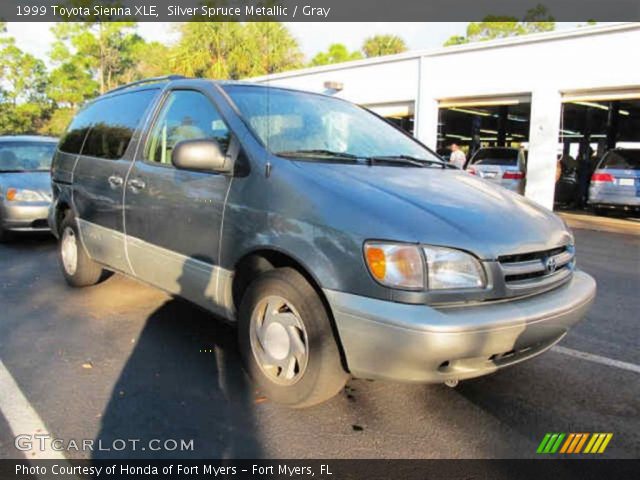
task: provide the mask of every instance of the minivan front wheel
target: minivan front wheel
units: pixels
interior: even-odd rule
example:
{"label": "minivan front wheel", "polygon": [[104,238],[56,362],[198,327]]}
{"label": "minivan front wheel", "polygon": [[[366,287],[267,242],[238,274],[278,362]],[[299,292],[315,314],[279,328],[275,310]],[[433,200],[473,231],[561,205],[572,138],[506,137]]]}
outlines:
{"label": "minivan front wheel", "polygon": [[59,262],[65,279],[69,285],[76,287],[81,287],[93,285],[99,282],[103,272],[102,267],[91,259],[87,254],[81,243],[75,219],[72,213],[67,212],[60,226],[59,246],[58,250],[59,256]]}
{"label": "minivan front wheel", "polygon": [[320,403],[334,396],[343,388],[348,377],[342,366],[339,350],[325,306],[314,289],[300,273],[291,268],[281,268],[261,274],[248,288],[241,302],[239,314],[239,344],[246,368],[263,393],[274,402],[300,408]]}

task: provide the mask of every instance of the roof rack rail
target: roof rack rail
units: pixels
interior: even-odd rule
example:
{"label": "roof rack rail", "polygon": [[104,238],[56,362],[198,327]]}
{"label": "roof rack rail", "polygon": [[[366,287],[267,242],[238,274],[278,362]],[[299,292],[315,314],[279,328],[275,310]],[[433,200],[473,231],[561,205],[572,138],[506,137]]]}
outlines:
{"label": "roof rack rail", "polygon": [[109,94],[115,92],[127,89],[132,87],[149,83],[155,83],[164,81],[168,81],[184,79],[189,78],[181,75],[168,75],[166,76],[153,77],[136,81],[117,87],[105,93],[105,94]]}

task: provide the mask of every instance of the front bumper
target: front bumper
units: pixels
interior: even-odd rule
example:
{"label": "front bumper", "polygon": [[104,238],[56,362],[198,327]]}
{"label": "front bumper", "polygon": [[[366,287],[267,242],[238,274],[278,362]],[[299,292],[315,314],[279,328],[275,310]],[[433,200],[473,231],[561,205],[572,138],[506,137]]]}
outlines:
{"label": "front bumper", "polygon": [[570,328],[584,317],[595,296],[596,284],[593,278],[583,272],[576,271],[568,283],[551,291],[528,297],[506,301],[490,302],[468,306],[436,307],[395,303],[329,290],[324,290],[332,309],[349,370],[356,377],[433,383],[471,378],[491,373],[500,368],[520,362],[540,354],[562,339]]}
{"label": "front bumper", "polygon": [[49,206],[49,202],[0,202],[0,227],[5,230],[16,231],[49,231],[47,219]]}

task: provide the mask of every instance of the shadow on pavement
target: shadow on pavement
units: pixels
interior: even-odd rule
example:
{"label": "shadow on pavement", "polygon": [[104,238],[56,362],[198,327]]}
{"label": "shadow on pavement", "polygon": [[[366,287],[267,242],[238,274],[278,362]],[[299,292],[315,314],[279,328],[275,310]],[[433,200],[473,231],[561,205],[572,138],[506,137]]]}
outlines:
{"label": "shadow on pavement", "polygon": [[11,250],[19,250],[30,249],[45,246],[49,246],[56,243],[56,239],[50,232],[11,232],[9,236],[0,243],[1,246]]}
{"label": "shadow on pavement", "polygon": [[[242,369],[237,347],[235,330],[207,312],[178,297],[166,302],[149,316],[134,349],[114,386],[111,398],[103,415],[100,431],[95,440],[94,459],[141,458],[258,458],[262,456],[254,413],[255,394]],[[193,443],[193,448],[181,451],[181,441]],[[140,439],[139,443],[134,450],[128,439]],[[128,446],[121,451],[122,439]]]}

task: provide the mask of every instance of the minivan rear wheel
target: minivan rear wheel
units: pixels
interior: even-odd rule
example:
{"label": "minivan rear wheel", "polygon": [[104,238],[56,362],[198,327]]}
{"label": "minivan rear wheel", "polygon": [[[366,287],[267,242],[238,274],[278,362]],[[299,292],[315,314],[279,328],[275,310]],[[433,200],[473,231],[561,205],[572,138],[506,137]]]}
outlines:
{"label": "minivan rear wheel", "polygon": [[280,268],[262,274],[250,284],[242,299],[239,311],[239,346],[246,368],[263,393],[274,402],[298,408],[306,407],[320,403],[334,396],[344,387],[348,377],[342,366],[339,349],[330,322],[327,310],[318,294],[302,274],[291,268]]}
{"label": "minivan rear wheel", "polygon": [[64,277],[68,284],[75,287],[82,287],[94,285],[101,279],[103,272],[102,267],[88,256],[81,242],[75,218],[71,212],[67,212],[60,226],[59,245],[58,251],[59,261]]}

